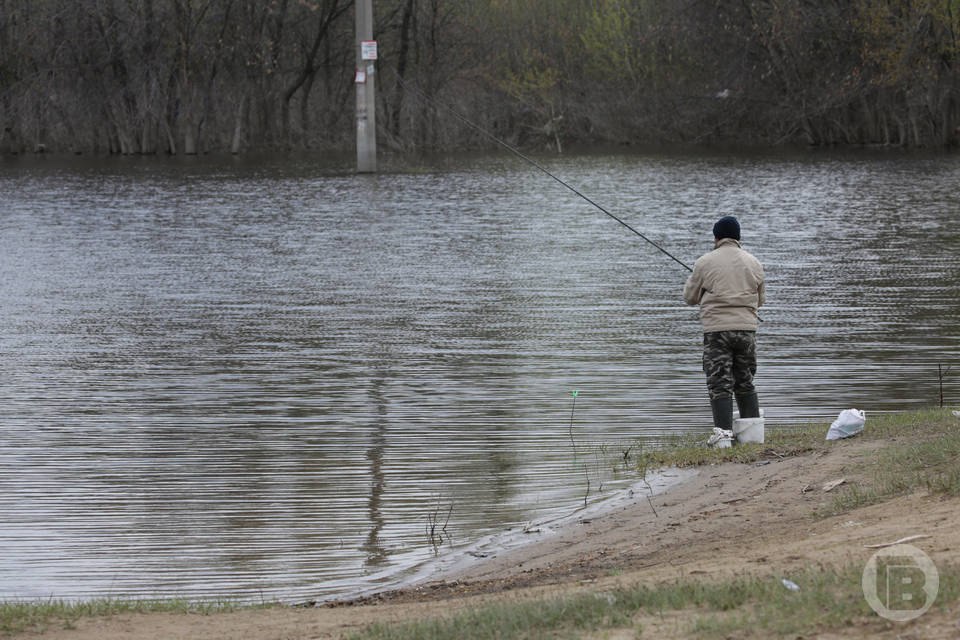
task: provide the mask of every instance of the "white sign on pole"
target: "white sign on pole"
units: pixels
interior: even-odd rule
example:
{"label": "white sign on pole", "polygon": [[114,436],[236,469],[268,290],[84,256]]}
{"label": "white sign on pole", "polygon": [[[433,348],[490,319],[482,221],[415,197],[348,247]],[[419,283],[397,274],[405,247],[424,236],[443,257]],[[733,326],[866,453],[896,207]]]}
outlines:
{"label": "white sign on pole", "polygon": [[361,41],[361,60],[377,60],[378,56],[377,41],[369,40]]}
{"label": "white sign on pole", "polygon": [[365,70],[361,69],[357,69],[355,75],[355,84],[362,84],[366,82],[366,74]]}

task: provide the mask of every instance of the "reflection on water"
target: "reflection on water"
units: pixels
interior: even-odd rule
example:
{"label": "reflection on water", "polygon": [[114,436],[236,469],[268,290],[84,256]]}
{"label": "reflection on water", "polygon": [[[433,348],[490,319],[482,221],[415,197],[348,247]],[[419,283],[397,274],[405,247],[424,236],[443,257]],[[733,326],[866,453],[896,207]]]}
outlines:
{"label": "reflection on water", "polygon": [[374,379],[371,383],[371,395],[374,400],[376,411],[367,457],[370,463],[370,471],[371,485],[369,499],[369,514],[370,530],[362,549],[367,555],[365,566],[375,568],[385,565],[388,555],[380,541],[380,534],[385,525],[381,507],[385,487],[384,460],[384,451],[386,447],[387,408],[380,392],[382,381]]}
{"label": "reflection on water", "polygon": [[[0,321],[4,370],[0,440],[0,597],[159,595],[302,599],[347,593],[390,582],[433,557],[428,518],[451,508],[445,551],[498,531],[566,513],[598,493],[637,480],[616,463],[638,441],[651,445],[665,433],[708,428],[710,421],[700,360],[699,323],[679,295],[686,272],[591,207],[513,158],[479,158],[428,170],[367,176],[319,172],[310,163],[114,162],[77,166],[7,161],[0,165]],[[740,215],[746,245],[768,266],[768,302],[760,335],[759,391],[770,423],[829,418],[850,405],[873,412],[928,405],[938,400],[937,363],[956,364],[958,354],[960,159],[952,156],[570,157],[543,160],[556,172],[688,263],[709,248],[712,220],[726,212]],[[948,376],[944,395],[956,404],[960,381]]]}

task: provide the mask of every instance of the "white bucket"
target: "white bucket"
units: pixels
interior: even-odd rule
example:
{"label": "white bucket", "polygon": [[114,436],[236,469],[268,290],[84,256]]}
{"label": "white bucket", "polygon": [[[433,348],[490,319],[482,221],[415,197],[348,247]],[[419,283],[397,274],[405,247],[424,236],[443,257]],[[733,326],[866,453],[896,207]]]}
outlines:
{"label": "white bucket", "polygon": [[[733,415],[733,420],[740,419],[740,417],[739,410],[735,409],[734,408]],[[760,416],[761,418],[765,417],[764,411],[763,407],[759,409]]]}
{"label": "white bucket", "polygon": [[764,417],[758,418],[738,418],[733,421],[733,430],[734,436],[739,443],[757,443],[762,444],[764,441]]}

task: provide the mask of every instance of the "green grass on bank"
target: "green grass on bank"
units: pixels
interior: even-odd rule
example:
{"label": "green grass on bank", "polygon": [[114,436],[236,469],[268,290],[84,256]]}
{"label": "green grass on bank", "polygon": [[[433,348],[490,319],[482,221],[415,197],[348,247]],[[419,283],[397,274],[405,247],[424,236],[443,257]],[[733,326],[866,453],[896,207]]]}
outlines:
{"label": "green grass on bank", "polygon": [[863,480],[856,482],[838,492],[829,508],[822,510],[820,515],[829,515],[880,502],[893,497],[921,491],[948,496],[960,496],[960,420],[949,411],[897,414],[882,422],[877,434],[867,437],[884,438],[889,444],[862,459]]}
{"label": "green grass on bank", "polygon": [[831,505],[821,511],[820,515],[832,515],[918,490],[953,496],[960,495],[960,421],[950,410],[933,409],[890,414],[867,415],[865,431],[849,440],[825,441],[828,424],[814,424],[776,428],[767,427],[764,444],[744,444],[725,449],[713,449],[705,445],[706,436],[680,436],[666,442],[663,446],[641,452],[636,458],[641,474],[662,467],[691,467],[728,462],[751,463],[766,459],[778,459],[810,453],[826,452],[847,446],[850,442],[867,441],[882,442],[889,445],[880,447],[860,460],[858,469],[865,480],[850,483],[837,491]]}
{"label": "green grass on bank", "polygon": [[126,614],[143,613],[207,614],[230,611],[252,606],[228,602],[194,602],[174,599],[162,600],[112,599],[100,599],[85,601],[50,600],[12,601],[0,602],[0,637],[27,632],[41,632],[49,628],[72,629],[80,619]]}
{"label": "green grass on bank", "polygon": [[[709,639],[733,637],[805,637],[827,629],[838,630],[855,624],[859,630],[882,629],[887,623],[872,612],[863,595],[861,584],[863,566],[858,564],[839,568],[817,567],[783,576],[800,586],[799,592],[787,589],[779,576],[756,577],[744,576],[714,582],[689,578],[668,584],[653,586],[642,585],[596,592],[583,592],[562,598],[485,605],[450,615],[410,623],[374,625],[350,637],[354,640],[506,640],[510,639],[606,637],[613,630],[626,630],[635,638],[656,637],[644,634],[644,616],[661,618],[670,613],[678,613],[676,635]],[[940,567],[939,595],[933,607],[948,611],[960,598],[960,571],[952,567]]]}
{"label": "green grass on bank", "polygon": [[[645,471],[663,467],[686,467],[729,462],[751,463],[761,460],[829,450],[842,445],[848,440],[830,441],[824,440],[830,424],[811,423],[802,425],[777,426],[767,419],[764,444],[740,444],[724,449],[709,448],[705,444],[708,434],[690,434],[668,438],[658,447],[645,449],[636,457],[639,470]],[[948,410],[942,409],[886,414],[868,414],[864,431],[850,440],[888,440],[902,438],[913,440],[933,439],[960,431],[960,420]]]}

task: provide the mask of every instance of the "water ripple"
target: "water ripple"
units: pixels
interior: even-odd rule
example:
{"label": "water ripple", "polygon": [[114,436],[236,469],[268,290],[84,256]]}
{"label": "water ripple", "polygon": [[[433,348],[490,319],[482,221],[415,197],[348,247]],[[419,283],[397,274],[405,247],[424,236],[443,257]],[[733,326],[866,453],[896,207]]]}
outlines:
{"label": "water ripple", "polygon": [[[475,158],[433,172],[327,176],[296,162],[254,167],[205,163],[0,164],[0,321],[4,376],[0,438],[0,597],[160,596],[307,599],[389,585],[431,561],[438,549],[425,533],[431,518],[450,518],[440,549],[459,549],[502,530],[563,512],[637,478],[622,469],[624,456],[671,433],[709,428],[696,312],[681,303],[684,270],[570,193],[510,158]],[[709,248],[712,221],[725,212],[740,215],[746,244],[767,266],[769,299],[760,333],[759,391],[770,423],[827,418],[852,405],[873,412],[934,404],[938,398],[937,363],[955,364],[960,350],[960,241],[955,233],[960,163],[954,156],[678,156],[544,158],[556,172],[689,263]],[[956,401],[960,377],[945,378],[945,396]]]}

